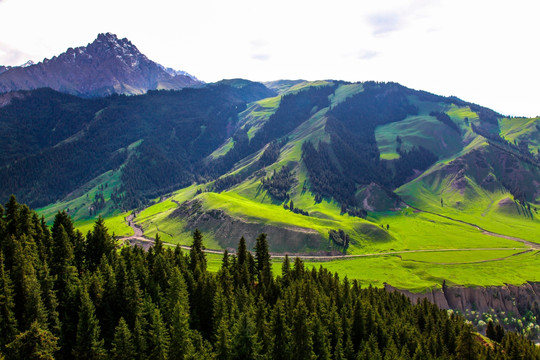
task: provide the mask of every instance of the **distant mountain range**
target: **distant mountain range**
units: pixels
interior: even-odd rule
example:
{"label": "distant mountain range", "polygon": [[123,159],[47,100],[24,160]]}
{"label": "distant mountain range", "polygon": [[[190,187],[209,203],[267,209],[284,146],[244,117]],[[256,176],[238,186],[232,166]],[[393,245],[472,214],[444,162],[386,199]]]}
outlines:
{"label": "distant mountain range", "polygon": [[143,94],[149,90],[166,89],[178,90],[183,88],[200,86],[204,83],[188,73],[167,68],[149,59],[143,54],[127,38],[119,39],[114,33],[98,34],[97,40],[86,46],[71,48],[59,55],[36,64],[30,61],[23,65],[14,67],[0,66],[0,93],[21,90],[29,90],[46,87],[62,92],[83,97],[94,97],[115,94]]}

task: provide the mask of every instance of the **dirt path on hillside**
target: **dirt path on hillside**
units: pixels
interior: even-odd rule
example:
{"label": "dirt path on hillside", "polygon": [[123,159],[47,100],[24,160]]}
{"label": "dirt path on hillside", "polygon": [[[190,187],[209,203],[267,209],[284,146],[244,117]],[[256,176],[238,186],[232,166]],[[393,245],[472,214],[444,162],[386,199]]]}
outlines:
{"label": "dirt path on hillside", "polygon": [[[297,257],[303,260],[322,261],[326,261],[344,259],[395,255],[417,253],[440,252],[477,251],[510,250],[521,250],[518,248],[460,248],[456,249],[427,249],[407,250],[362,254],[324,255],[310,255],[291,253],[269,253],[273,258],[282,259],[286,255],[290,257]],[[450,220],[471,226],[482,232],[483,234],[503,238],[522,243],[530,247],[521,252],[504,257],[469,262],[433,263],[432,264],[446,265],[469,264],[499,261],[536,250],[540,250],[540,245],[520,238],[505,235],[491,232],[475,224],[456,219],[443,215],[432,212],[419,209],[404,202],[402,203],[418,212],[424,212]],[[147,251],[154,245],[155,240],[145,236],[143,228],[134,222],[135,215],[133,213],[126,217],[126,222],[134,230],[134,235],[126,237],[118,237],[118,240],[126,242],[133,246],[139,246]],[[205,249],[204,252],[214,254],[223,254],[225,250]],[[178,245],[172,243],[164,242],[163,245],[174,247]],[[190,246],[180,245],[183,250],[191,250]],[[173,201],[179,205],[178,201]]]}
{"label": "dirt path on hillside", "polygon": [[134,223],[133,219],[134,219],[136,214],[134,213],[133,213],[126,217],[126,221],[128,225],[129,226],[133,229],[134,233],[133,237],[143,237],[143,231],[142,227]]}

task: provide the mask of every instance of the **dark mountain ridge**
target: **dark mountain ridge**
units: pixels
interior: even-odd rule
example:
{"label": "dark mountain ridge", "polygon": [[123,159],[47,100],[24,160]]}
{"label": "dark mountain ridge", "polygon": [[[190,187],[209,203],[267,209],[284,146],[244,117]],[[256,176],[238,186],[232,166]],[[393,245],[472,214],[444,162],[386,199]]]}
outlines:
{"label": "dark mountain ridge", "polygon": [[[195,180],[195,164],[208,155],[230,135],[237,117],[237,113],[245,108],[245,103],[275,94],[261,84],[246,82],[244,87],[240,88],[223,85],[210,86],[198,89],[187,88],[180,91],[151,91],[145,95],[132,97],[119,95],[98,99],[84,99],[47,89],[17,92],[8,105],[0,109],[0,143],[2,148],[0,160],[0,172],[5,180],[0,190],[2,198],[13,193],[39,207],[60,199],[86,182],[107,171],[122,167],[124,191],[133,191],[139,196],[152,196],[189,184]],[[133,144],[133,152],[127,148]]]}

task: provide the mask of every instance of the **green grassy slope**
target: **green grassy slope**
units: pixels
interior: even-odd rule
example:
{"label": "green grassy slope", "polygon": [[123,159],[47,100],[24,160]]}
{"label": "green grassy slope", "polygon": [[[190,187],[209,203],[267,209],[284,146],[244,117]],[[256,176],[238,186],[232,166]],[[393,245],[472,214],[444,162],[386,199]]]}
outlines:
{"label": "green grassy slope", "polygon": [[[220,217],[219,229],[204,226],[204,221],[197,219],[195,223],[203,226],[204,241],[206,248],[221,249],[234,247],[239,239],[224,240],[220,231],[226,231],[229,223],[248,228],[250,223],[282,230],[284,241],[269,238],[271,251],[286,252],[288,240],[296,252],[307,253],[341,251],[329,238],[329,231],[343,229],[352,239],[346,253],[355,257],[323,262],[324,266],[345,276],[360,280],[363,285],[383,286],[385,282],[397,287],[419,291],[427,288],[440,286],[445,279],[449,284],[480,285],[519,284],[537,279],[538,256],[523,243],[506,238],[489,235],[468,224],[404,207],[396,208],[377,185],[360,186],[356,193],[370,208],[366,219],[341,214],[341,205],[328,197],[317,203],[309,188],[307,170],[302,160],[302,144],[307,141],[317,144],[332,141],[325,129],[329,109],[364,90],[363,84],[340,84],[329,98],[330,107],[314,111],[310,118],[285,136],[286,142],[281,144],[279,156],[273,164],[261,168],[257,163],[265,148],[239,161],[224,177],[241,174],[243,181],[220,193],[211,192],[213,182],[191,186],[174,192],[137,214],[135,220],[143,229],[146,236],[153,237],[159,233],[164,241],[186,245],[191,243],[193,218],[178,217],[177,212],[186,201],[201,203],[201,212],[192,216],[200,218],[212,212]],[[400,135],[404,151],[420,145],[434,152],[440,160],[421,175],[395,190],[407,203],[424,210],[477,225],[490,231],[539,243],[540,218],[534,211],[527,212],[512,200],[512,195],[497,182],[506,170],[502,167],[483,168],[482,162],[495,163],[500,153],[493,149],[484,138],[474,133],[471,124],[479,124],[480,118],[468,106],[422,101],[412,96],[411,101],[418,109],[418,115],[409,115],[403,120],[377,127],[375,135],[382,159],[398,158],[396,137]],[[239,124],[251,138],[279,108],[282,95],[311,87],[329,85],[323,82],[290,82],[275,84],[281,95],[251,103],[239,116]],[[285,202],[272,197],[262,186],[261,179],[278,171],[285,166],[291,169],[297,181],[289,192],[290,198]],[[499,123],[501,135],[509,140],[528,140],[530,148],[536,146],[537,120],[503,119]],[[130,233],[122,219],[128,214],[106,213],[108,225],[120,235]],[[429,114],[433,111],[446,112],[459,129],[459,133]],[[229,139],[209,157],[216,158],[227,153],[235,143]],[[292,200],[296,208],[309,212],[310,216],[296,214],[283,207]],[[91,218],[80,216],[79,222],[82,229],[91,226]],[[95,183],[94,188],[107,181],[113,182],[115,174],[110,174]],[[42,209],[43,213],[51,214],[68,203]],[[535,176],[524,170],[525,164],[514,167],[526,176]],[[319,266],[322,262],[308,261],[307,266]],[[214,268],[218,266],[218,256],[212,255]],[[310,234],[311,238],[294,236],[299,233]],[[526,178],[531,184],[535,178]]]}
{"label": "green grassy slope", "polygon": [[501,130],[501,136],[507,140],[512,142],[516,141],[518,142],[527,141],[529,150],[533,153],[538,154],[540,150],[540,117],[535,118],[503,118],[499,120],[499,126]]}

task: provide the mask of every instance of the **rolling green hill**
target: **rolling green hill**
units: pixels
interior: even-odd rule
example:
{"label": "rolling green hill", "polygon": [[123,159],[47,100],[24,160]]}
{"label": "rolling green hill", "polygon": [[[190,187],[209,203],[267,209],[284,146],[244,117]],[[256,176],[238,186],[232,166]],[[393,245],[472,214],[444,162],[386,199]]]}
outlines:
{"label": "rolling green hill", "polygon": [[[480,285],[492,282],[463,270],[456,272],[451,269],[475,267],[481,275],[498,266],[502,274],[491,283],[537,280],[530,270],[518,277],[510,273],[511,264],[517,257],[534,268],[539,232],[540,172],[538,154],[538,119],[506,118],[488,109],[454,98],[447,98],[412,90],[395,83],[350,83],[335,81],[281,81],[266,84],[280,95],[263,96],[260,88],[241,80],[228,80],[197,91],[214,91],[227,87],[245,102],[236,104],[236,114],[233,120],[214,112],[197,112],[194,100],[189,102],[193,112],[192,122],[209,121],[216,115],[225,121],[210,134],[204,124],[196,137],[185,137],[178,127],[175,137],[205,144],[203,152],[195,153],[182,185],[173,192],[171,180],[152,186],[152,179],[164,179],[171,171],[169,138],[150,135],[124,146],[126,155],[119,166],[87,181],[55,203],[39,210],[50,220],[57,210],[67,209],[84,231],[99,214],[104,215],[109,228],[122,237],[134,234],[125,221],[133,207],[112,204],[113,189],[123,189],[118,194],[126,197],[126,182],[137,163],[136,178],[143,182],[134,195],[146,200],[138,203],[134,220],[148,238],[159,234],[165,242],[189,245],[193,229],[201,229],[207,248],[232,250],[243,235],[251,248],[259,232],[267,233],[271,252],[316,256],[350,276],[381,287],[385,281],[397,286],[417,289],[440,285],[446,277],[455,284]],[[166,104],[177,95],[157,92],[145,110],[149,121],[154,117],[157,129],[161,127],[161,112],[152,112],[152,104]],[[96,195],[103,196],[105,206],[95,211]],[[402,278],[408,274],[416,279],[417,287]],[[430,264],[441,270],[436,276],[431,269]],[[183,150],[180,157],[193,156]],[[159,176],[148,176],[157,171]]]}

